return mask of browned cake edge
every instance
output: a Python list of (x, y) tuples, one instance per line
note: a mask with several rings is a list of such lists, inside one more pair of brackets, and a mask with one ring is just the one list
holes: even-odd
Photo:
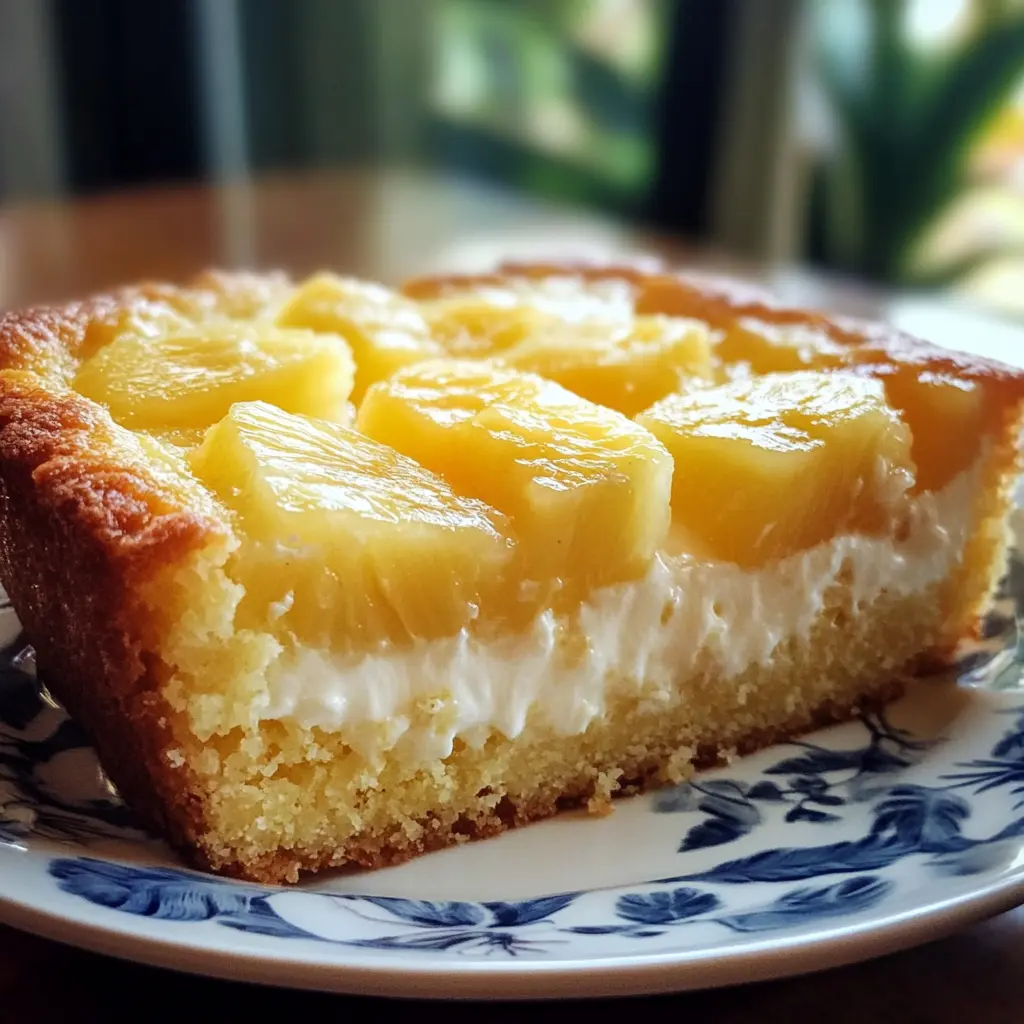
[[(221, 525), (194, 512), (142, 465), (123, 465), (104, 456), (104, 423), (93, 403), (59, 389), (64, 356), (72, 357), (94, 317), (138, 300), (136, 290), (129, 291), (55, 309), (4, 314), (0, 325), (0, 405), (0, 578), (36, 651), (41, 677), (92, 739), (108, 775), (143, 821), (168, 839), (196, 866), (208, 867), (200, 843), (206, 830), (200, 788), (186, 765), (172, 766), (165, 754), (172, 745), (160, 673), (145, 643), (147, 611), (139, 599), (141, 585), (214, 539)], [(957, 598), (943, 650), (923, 652), (939, 662), (970, 627), (1002, 562), (1007, 489), (1000, 486), (1017, 468), (1017, 431), (1024, 391), (1024, 375), (992, 363), (991, 375), (1003, 385), (998, 396), (1005, 410), (1005, 427), (991, 456), (968, 569), (955, 582)], [(501, 816), (460, 823), (403, 851), (403, 857), (475, 836), (488, 834), (553, 813), (562, 803), (586, 801), (593, 791), (585, 786), (555, 802), (511, 807)], [(809, 719), (788, 723), (785, 728), (732, 741), (729, 746), (749, 751), (822, 723), (848, 717), (855, 705), (819, 708)], [(229, 872), (267, 882), (291, 876), (296, 858), (286, 855), (282, 864), (232, 865)], [(394, 852), (370, 847), (346, 851), (359, 864), (389, 864)], [(711, 737), (699, 753), (702, 763), (717, 759), (722, 744)], [(866, 698), (888, 696), (892, 683), (883, 680)], [(638, 786), (650, 781), (650, 765), (635, 779)], [(989, 364), (971, 359), (971, 368), (978, 373)], [(307, 862), (297, 866), (309, 871), (321, 865)], [(29, 368), (41, 375), (11, 371)]]
[(181, 846), (192, 844), (205, 828), (190, 772), (170, 767), (164, 754), (171, 745), (161, 682), (144, 642), (146, 610), (139, 602), (139, 584), (205, 544), (221, 528), (184, 507), (144, 468), (103, 461), (103, 426), (91, 404), (72, 394), (54, 395), (29, 375), (0, 374), (0, 579), (36, 652), (39, 675), (92, 739), (109, 777), (148, 825)]

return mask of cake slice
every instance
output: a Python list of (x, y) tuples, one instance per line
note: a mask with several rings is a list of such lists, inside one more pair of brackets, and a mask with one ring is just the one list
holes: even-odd
[(0, 577), (18, 612), (46, 683), (91, 736), (109, 777), (144, 820), (197, 867), (257, 881), (284, 882), (333, 865), (376, 867), (544, 817), (575, 803), (603, 813), (613, 798), (850, 714), (864, 702), (890, 698), (908, 676), (941, 666), (971, 629), (1003, 562), (1024, 395), (1024, 372), (913, 341), (886, 328), (778, 306), (755, 290), (648, 268), (512, 264), (491, 274), (415, 279), (400, 292), (324, 273), (296, 285), (283, 277), (207, 273), (184, 287), (150, 283), (58, 308), (4, 314), (0, 324)]

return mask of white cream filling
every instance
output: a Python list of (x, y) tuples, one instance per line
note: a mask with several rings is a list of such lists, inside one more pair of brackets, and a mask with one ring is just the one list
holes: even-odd
[[(882, 594), (910, 595), (944, 578), (961, 557), (970, 528), (979, 466), (960, 474), (941, 493), (921, 496), (912, 505), (910, 528), (903, 540), (847, 534), (752, 572), (730, 563), (700, 562), (688, 556), (657, 556), (645, 578), (601, 590), (582, 608), (580, 626), (589, 643), (584, 655), (570, 658), (559, 648), (559, 625), (550, 612), (539, 617), (527, 632), (498, 642), (481, 642), (467, 632), (400, 651), (346, 658), (311, 649), (284, 651), (269, 675), (269, 703), (261, 718), (295, 720), (304, 726), (344, 732), (348, 743), (371, 758), (399, 744), (404, 757), (431, 759), (448, 756), (456, 737), (475, 747), (494, 729), (512, 739), (522, 731), (529, 715), (565, 736), (582, 732), (604, 709), (609, 696), (626, 691), (664, 699), (672, 683), (701, 657), (712, 662), (727, 679), (755, 663), (766, 664), (781, 641), (808, 633), (843, 568), (855, 602), (864, 605)], [(412, 726), (411, 713), (426, 710), (429, 726)]]

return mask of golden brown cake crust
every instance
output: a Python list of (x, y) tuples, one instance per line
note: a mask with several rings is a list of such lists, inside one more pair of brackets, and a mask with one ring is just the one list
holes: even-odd
[(36, 651), (40, 674), (104, 753), (104, 768), (144, 819), (185, 843), (203, 831), (195, 805), (181, 796), (191, 790), (187, 780), (170, 771), (163, 755), (168, 745), (164, 702), (144, 650), (148, 610), (138, 602), (138, 585), (206, 543), (222, 528), (183, 504), (180, 496), (141, 465), (108, 458), (108, 427), (96, 406), (71, 392), (56, 394), (32, 374), (0, 372), (0, 578)]
[[(195, 778), (186, 764), (173, 764), (167, 756), (171, 743), (161, 669), (146, 649), (149, 610), (140, 598), (140, 589), (191, 554), (223, 537), (224, 524), (200, 510), (140, 458), (112, 443), (112, 424), (102, 409), (67, 388), (77, 361), (92, 335), (127, 313), (161, 304), (187, 311), (201, 306), (244, 316), (266, 304), (285, 278), (208, 272), (182, 288), (152, 282), (56, 307), (0, 315), (0, 578), (37, 653), (41, 676), (95, 741), (109, 775), (133, 807), (198, 866), (211, 866), (200, 842), (207, 829)], [(703, 318), (716, 325), (749, 316), (771, 322), (816, 325), (857, 352), (854, 362), (884, 359), (925, 364), (984, 382), (1004, 420), (990, 464), (995, 477), (1011, 472), (1017, 461), (1017, 431), (1024, 399), (1024, 373), (984, 359), (952, 354), (882, 327), (832, 319), (817, 312), (781, 309), (756, 290), (714, 285), (648, 267), (532, 264), (505, 266), (495, 275), (422, 279), (407, 284), (407, 294), (425, 297), (466, 281), (501, 283), (510, 275), (579, 274), (586, 278), (622, 279), (634, 285), (641, 309)], [(555, 811), (555, 803), (540, 800), (432, 833), (398, 853), (369, 840), (346, 851), (348, 858), (376, 866), (473, 835), (485, 835)], [(276, 862), (217, 865), (220, 870), (273, 882), (322, 865), (283, 851)], [(964, 632), (989, 580), (982, 571), (959, 581), (965, 589), (955, 633)], [(828, 708), (777, 733), (753, 735), (743, 741), (748, 747), (763, 745), (800, 728), (848, 715), (850, 706)], [(1001, 539), (988, 534), (979, 541), (978, 561), (991, 571), (1001, 554)], [(996, 517), (1006, 511), (1003, 500), (982, 515)], [(563, 793), (566, 801), (587, 799), (588, 792)], [(653, 770), (639, 765), (638, 784)]]

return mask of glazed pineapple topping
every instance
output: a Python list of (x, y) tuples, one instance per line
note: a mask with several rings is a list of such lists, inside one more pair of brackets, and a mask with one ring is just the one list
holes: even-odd
[(568, 330), (561, 326), (547, 327), (502, 353), (498, 358), (508, 366), (535, 373), (554, 381), (580, 396), (630, 416), (636, 415), (659, 399), (684, 387), (689, 380), (712, 380), (713, 368), (707, 327), (695, 321), (663, 317), (638, 317), (633, 323), (622, 324), (611, 321), (592, 320)]
[(434, 334), (451, 356), (494, 356), (555, 326), (567, 337), (589, 323), (629, 325), (635, 320), (634, 297), (629, 283), (618, 281), (582, 281), (577, 277), (557, 275), (534, 280), (492, 282), (438, 288), (434, 282), (410, 282), (406, 287), (406, 294), (419, 301)]
[(353, 384), (353, 360), (348, 345), (333, 335), (228, 322), (183, 329), (153, 339), (123, 334), (82, 365), (73, 383), (77, 391), (107, 406), (115, 420), (132, 429), (162, 431), (205, 428), (223, 417), (234, 403), (269, 397), (285, 410), (333, 419), (344, 416)]
[(226, 417), (213, 427), (191, 459), (193, 470), (228, 506), (238, 512), (253, 546), (238, 566), (249, 600), (259, 606), (278, 605), (283, 626), (310, 642), (326, 643), (333, 637), (349, 638), (363, 645), (451, 635), (469, 623), (489, 587), (500, 577), (513, 549), (503, 517), (481, 502), (456, 495), (442, 479), (397, 452), (343, 426), (289, 414), (262, 402), (236, 403)]
[(913, 479), (909, 431), (886, 404), (883, 387), (877, 381), (849, 376), (806, 372), (777, 374), (665, 398), (637, 419), (665, 444), (675, 459), (672, 505), (675, 521), (686, 530), (687, 548), (709, 557), (753, 567), (816, 545), (842, 531), (884, 532), (892, 523), (894, 511)]
[(774, 324), (752, 318), (742, 318), (722, 333), (718, 346), (718, 354), (725, 361), (744, 365), (756, 374), (786, 371), (833, 368), (842, 365), (844, 353), (840, 345), (831, 339), (823, 329), (800, 324)]
[(585, 400), (541, 377), (469, 361), (441, 360), (408, 368), (370, 391), (359, 410), (357, 429), (399, 450), (445, 478), (457, 492), (477, 496), (511, 517), (522, 551), (522, 578), (560, 593), (561, 600), (578, 601), (592, 589), (642, 575), (668, 528), (672, 463), (667, 452), (648, 431), (622, 415)]
[(278, 313), (276, 322), (281, 327), (304, 328), (343, 338), (351, 347), (356, 363), (353, 399), (359, 401), (373, 382), (385, 379), (401, 367), (422, 359), (444, 355), (444, 350), (433, 336), (421, 310), (416, 303), (379, 285), (328, 274), (319, 274), (300, 287)]
[(868, 367), (868, 372), (884, 384), (887, 401), (899, 413), (912, 435), (911, 453), (916, 469), (913, 492), (940, 490), (961, 472), (967, 470), (977, 455), (977, 438), (996, 426), (991, 409), (986, 408), (981, 387), (975, 382), (916, 366), (883, 366)]
[(164, 309), (104, 326), (109, 336), (80, 364), (73, 387), (105, 406), (120, 424), (184, 449), (192, 472), (226, 506), (240, 540), (230, 571), (246, 591), (238, 615), (256, 627), (275, 621), (280, 634), (351, 650), (472, 631), (519, 628), (544, 608), (567, 614), (601, 588), (644, 577), (660, 551), (752, 569), (814, 547), (842, 533), (895, 534), (914, 491), (940, 488), (968, 463), (977, 441), (951, 435), (942, 423), (949, 409), (985, 427), (980, 391), (968, 382), (886, 362), (870, 350), (851, 351), (816, 326), (764, 323), (755, 318), (706, 323), (662, 306), (634, 314), (632, 293), (624, 282), (593, 282), (582, 290), (569, 279), (398, 294), (376, 285), (325, 274), (236, 310)]

